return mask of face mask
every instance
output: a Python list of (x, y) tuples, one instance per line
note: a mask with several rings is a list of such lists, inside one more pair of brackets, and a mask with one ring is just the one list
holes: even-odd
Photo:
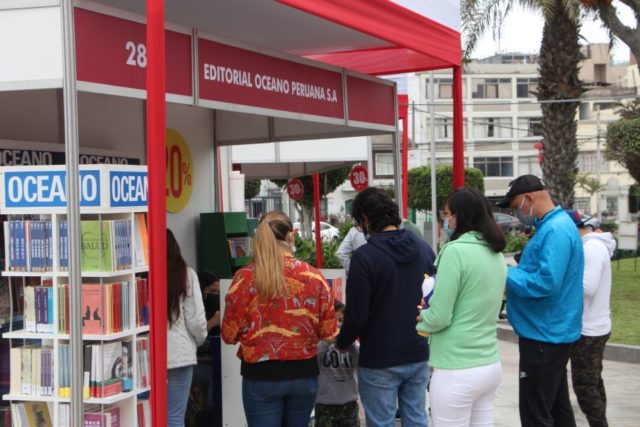
[(453, 233), (455, 230), (455, 228), (449, 228), (449, 220), (448, 218), (444, 220), (443, 226), (443, 230), (446, 235), (450, 240)]
[(533, 205), (534, 204), (530, 203), (530, 211), (528, 215), (527, 215), (522, 212), (523, 204), (524, 206), (525, 197), (523, 197), (520, 207), (518, 209), (522, 214), (523, 215), (522, 222), (525, 227), (529, 227), (533, 225), (534, 225), (536, 219), (533, 213)]

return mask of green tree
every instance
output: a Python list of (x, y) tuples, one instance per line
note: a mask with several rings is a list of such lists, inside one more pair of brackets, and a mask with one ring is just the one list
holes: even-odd
[(542, 167), (547, 186), (553, 198), (567, 209), (573, 206), (578, 149), (576, 137), (576, 113), (579, 103), (570, 101), (579, 97), (584, 91), (582, 83), (578, 78), (579, 64), (582, 58), (578, 41), (580, 26), (579, 16), (582, 4), (579, 0), (463, 0), (461, 7), (465, 45), (465, 57), (469, 58), (479, 39), (490, 26), (494, 29), (494, 37), (500, 37), (499, 31), (504, 19), (513, 7), (518, 4), (530, 9), (540, 10), (544, 18), (543, 36), (538, 61), (540, 78), (538, 84), (538, 90), (535, 94), (538, 100), (542, 101), (542, 131), (544, 138), (543, 160)]
[[(305, 175), (307, 176), (297, 177), (303, 184), (304, 188), (304, 194), (302, 198), (294, 203), (300, 217), (300, 219), (303, 237), (306, 239), (311, 237), (311, 221), (313, 217), (313, 210), (314, 206), (313, 195), (313, 175)], [(346, 181), (351, 170), (351, 167), (343, 167), (320, 173), (320, 197), (322, 198), (333, 191)], [(274, 179), (270, 180), (283, 189), (288, 184), (288, 179)]]
[(607, 186), (603, 184), (595, 178), (593, 178), (587, 173), (585, 174), (578, 174), (576, 177), (576, 182), (577, 186), (581, 188), (591, 196), (592, 196)]
[(255, 197), (259, 194), (260, 190), (261, 182), (260, 180), (251, 179), (247, 179), (246, 181), (245, 179), (245, 199), (251, 199)]
[(609, 124), (607, 128), (607, 142), (605, 154), (608, 159), (616, 161), (623, 165), (629, 172), (636, 182), (640, 184), (640, 100), (636, 100), (625, 104), (620, 104), (623, 108), (617, 112), (622, 116), (619, 120)]
[[(408, 206), (412, 208), (424, 211), (431, 211), (431, 170), (430, 166), (420, 166), (422, 167), (413, 168), (408, 171)], [(453, 167), (448, 165), (438, 165), (436, 168), (436, 191), (437, 209), (440, 210), (443, 206), (444, 201), (453, 190)], [(484, 192), (484, 184), (482, 172), (476, 168), (465, 168), (465, 186), (469, 188), (474, 188)]]
[[(623, 24), (617, 16), (619, 4), (615, 4), (610, 0), (581, 0), (586, 9), (596, 13), (604, 25), (609, 31), (611, 35), (616, 37), (629, 47), (631, 51), (636, 58), (640, 58), (640, 2), (637, 0), (620, 0), (620, 2), (633, 10), (636, 21), (636, 27), (634, 28)], [(640, 71), (640, 62), (637, 67)]]

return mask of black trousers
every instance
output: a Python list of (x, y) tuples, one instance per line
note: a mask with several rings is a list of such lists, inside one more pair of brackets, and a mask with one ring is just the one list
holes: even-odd
[(579, 341), (574, 344), (571, 354), (571, 368), (573, 388), (576, 395), (580, 408), (587, 418), (590, 427), (608, 427), (606, 415), (606, 394), (603, 380), (601, 375), (603, 366), (603, 355), (606, 343), (609, 338), (610, 334), (594, 337), (582, 335)]
[(521, 423), (522, 427), (575, 427), (576, 423), (570, 401), (567, 377), (567, 365), (571, 352), (572, 344), (554, 344), (519, 338), (519, 345), (520, 358), (519, 367), (520, 374), (519, 383), (519, 406)]

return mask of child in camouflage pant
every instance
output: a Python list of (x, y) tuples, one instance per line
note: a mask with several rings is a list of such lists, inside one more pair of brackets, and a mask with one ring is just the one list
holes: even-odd
[[(317, 354), (320, 368), (319, 387), (316, 399), (314, 427), (360, 427), (359, 410), (357, 402), (358, 395), (355, 371), (358, 360), (358, 345), (354, 343), (348, 352), (340, 352), (333, 343), (319, 341)], [(336, 320), (341, 325), (345, 307), (340, 301), (335, 301)]]

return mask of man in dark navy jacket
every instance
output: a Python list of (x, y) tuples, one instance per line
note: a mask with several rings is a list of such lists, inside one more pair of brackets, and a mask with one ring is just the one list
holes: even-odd
[(365, 411), (367, 426), (395, 426), (396, 402), (397, 400), (403, 425), (427, 426), (428, 420), (425, 408), (428, 377), (427, 361), (429, 354), (427, 340), (415, 333), (416, 309), (422, 298), (421, 286), (425, 274), (434, 275), (434, 251), (411, 231), (399, 228), (401, 221), (397, 205), (388, 194), (377, 188), (367, 188), (358, 194), (352, 206), (352, 216), (367, 238), (367, 244), (360, 247), (352, 255), (346, 291), (346, 309), (343, 323), (337, 342), (338, 349), (348, 349), (355, 339), (360, 338), (360, 358), (358, 372), (358, 384), (360, 396)]

